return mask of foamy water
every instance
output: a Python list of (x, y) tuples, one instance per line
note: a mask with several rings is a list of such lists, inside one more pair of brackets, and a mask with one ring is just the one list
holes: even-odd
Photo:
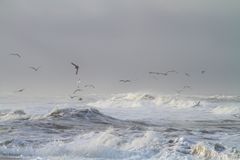
[(88, 160), (97, 159), (97, 160), (114, 159), (140, 160), (145, 159), (168, 159), (172, 160), (179, 159), (187, 159), (192, 160), (204, 159), (235, 160), (240, 159), (240, 97), (236, 96), (190, 96), (168, 95), (158, 95), (143, 93), (129, 93), (125, 94), (120, 94), (104, 96), (100, 96), (92, 95), (86, 96), (82, 102), (72, 101), (65, 98), (47, 99), (29, 99), (21, 100), (11, 97), (2, 97), (0, 104), (0, 159), (4, 158), (34, 160), (80, 160), (84, 159)]

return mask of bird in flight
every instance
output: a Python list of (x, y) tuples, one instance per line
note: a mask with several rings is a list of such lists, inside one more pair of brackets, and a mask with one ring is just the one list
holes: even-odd
[(75, 74), (76, 72), (76, 76), (78, 74), (79, 66), (76, 64), (72, 62), (71, 63), (74, 67), (76, 70)]
[(191, 89), (191, 86), (184, 86), (183, 89)]
[(166, 73), (159, 73), (160, 75), (167, 76), (168, 74), (168, 72), (164, 72)]
[(21, 55), (17, 53), (10, 53), (12, 54), (8, 54), (12, 56), (18, 56), (16, 57), (21, 58)]
[(130, 80), (120, 80), (120, 82), (125, 83), (130, 83), (132, 81)]
[(169, 74), (167, 72), (163, 73), (157, 72), (149, 72), (149, 74), (156, 75), (162, 75), (167, 76)]
[(159, 75), (161, 73), (157, 72), (149, 72), (149, 74), (155, 75)]
[(170, 73), (177, 73), (175, 74), (179, 73), (175, 70), (169, 70), (171, 71), (163, 72), (164, 73), (156, 72), (149, 72), (149, 74), (156, 75), (161, 75), (166, 76)]
[(207, 71), (203, 70), (202, 69), (201, 74), (203, 74)]
[(20, 89), (16, 91), (18, 93), (22, 92), (26, 89)]
[(180, 94), (184, 91), (182, 89), (180, 90), (176, 90), (177, 93)]
[(39, 67), (41, 66), (37, 67), (30, 66), (29, 68), (35, 71), (37, 71), (41, 68)]
[(175, 70), (171, 70), (166, 72), (167, 73), (177, 73), (175, 74), (179, 73)]
[(199, 101), (192, 107), (196, 107), (200, 106), (201, 101)]
[(76, 94), (77, 92), (81, 92), (82, 90), (78, 88), (79, 89), (74, 90), (73, 94)]
[(192, 76), (188, 73), (185, 73), (185, 76), (190, 77)]
[(73, 99), (77, 97), (78, 96), (70, 96), (71, 99)]
[(83, 87), (87, 88), (95, 88), (95, 86), (91, 84), (88, 84)]

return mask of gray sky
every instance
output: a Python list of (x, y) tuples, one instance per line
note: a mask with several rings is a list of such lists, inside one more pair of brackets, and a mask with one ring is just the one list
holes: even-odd
[[(98, 92), (111, 92), (140, 91), (144, 90), (171, 93), (185, 85), (192, 85), (194, 88), (192, 92), (197, 94), (204, 93), (240, 93), (240, 31), (240, 0), (194, 0), (121, 0), (117, 1), (109, 0), (43, 0), (39, 1), (33, 0), (0, 0), (0, 6), (0, 92), (4, 94), (20, 88), (26, 88), (26, 94), (37, 95), (60, 95), (69, 94), (76, 85), (76, 81), (79, 77), (83, 82), (96, 84)], [(179, 74), (155, 80), (148, 75), (148, 71), (156, 71), (163, 72), (170, 69), (177, 69)], [(80, 74), (76, 77), (70, 63), (72, 61), (80, 65)], [(134, 81), (132, 85), (119, 85), (118, 79), (130, 79)], [(39, 72), (33, 72), (27, 67), (33, 65), (42, 67)], [(20, 59), (7, 55), (16, 52), (24, 56)], [(193, 76), (189, 79), (182, 74), (187, 71)], [(200, 75), (201, 69), (208, 70), (204, 76)]]

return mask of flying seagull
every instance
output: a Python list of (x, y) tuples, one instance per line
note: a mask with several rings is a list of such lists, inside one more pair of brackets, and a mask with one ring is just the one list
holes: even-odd
[(79, 66), (76, 64), (72, 62), (71, 63), (74, 67), (76, 70), (76, 76), (78, 74)]
[(128, 83), (132, 81), (130, 80), (120, 80), (120, 82), (124, 83)]
[(169, 71), (161, 73), (159, 72), (149, 72), (149, 74), (156, 75), (162, 75), (166, 76), (170, 73), (177, 73), (175, 74), (179, 73), (175, 70), (169, 70)]
[(91, 84), (88, 84), (83, 87), (87, 88), (95, 88), (95, 86)]
[(175, 70), (171, 70), (166, 72), (167, 73), (177, 73), (175, 74), (179, 73)]
[(20, 89), (16, 91), (18, 93), (22, 92), (26, 89)]
[(177, 93), (180, 94), (184, 91), (181, 89), (180, 90), (176, 90)]
[(39, 67), (41, 66), (37, 67), (30, 66), (29, 68), (35, 71), (37, 71), (41, 68)]
[(161, 73), (157, 72), (149, 72), (149, 74), (155, 75), (159, 75)]
[(197, 107), (201, 105), (199, 104), (202, 102), (198, 101), (193, 107)]
[(70, 96), (71, 99), (73, 99), (77, 97), (78, 96)]
[(191, 89), (191, 86), (184, 86), (183, 89)]
[(166, 73), (159, 73), (160, 75), (167, 76), (168, 74), (168, 72), (164, 72)]
[(203, 74), (207, 71), (203, 70), (202, 69), (201, 74)]
[(82, 90), (78, 88), (79, 89), (74, 90), (73, 94), (76, 94), (77, 92), (81, 92)]
[(162, 75), (167, 76), (169, 74), (167, 72), (163, 73), (157, 72), (149, 72), (149, 74), (156, 75)]
[(185, 76), (190, 77), (191, 77), (189, 73), (185, 73)]
[(21, 55), (17, 53), (10, 53), (12, 54), (8, 54), (12, 56), (18, 56), (16, 57), (21, 58)]

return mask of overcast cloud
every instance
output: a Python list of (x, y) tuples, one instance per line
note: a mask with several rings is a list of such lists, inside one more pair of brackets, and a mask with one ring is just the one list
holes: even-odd
[[(239, 93), (240, 89), (240, 17), (240, 0), (195, 0), (121, 0), (117, 1), (109, 0), (32, 0), (0, 0), (0, 92), (7, 93), (20, 88), (27, 88), (26, 94), (64, 95), (70, 93), (75, 86), (78, 77), (85, 83), (92, 83), (96, 85), (98, 92), (142, 91), (147, 90), (171, 93), (185, 84), (194, 86), (193, 93)], [(148, 71), (156, 71), (163, 72), (170, 69), (177, 69), (180, 73), (156, 80), (148, 76)], [(75, 77), (70, 61), (80, 64), (80, 74)], [(119, 84), (118, 79), (133, 79), (133, 84), (124, 86)], [(35, 73), (27, 67), (32, 65), (41, 66), (40, 71)], [(24, 56), (20, 59), (7, 55), (16, 52)], [(182, 74), (187, 71), (193, 76), (189, 79)], [(200, 75), (200, 70), (207, 70), (206, 75)]]

